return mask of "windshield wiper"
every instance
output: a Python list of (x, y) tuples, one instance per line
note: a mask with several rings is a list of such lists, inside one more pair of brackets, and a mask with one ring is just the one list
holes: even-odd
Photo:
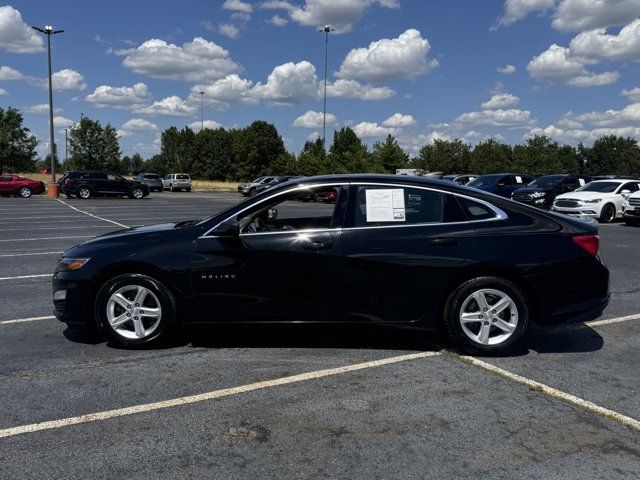
[(188, 220), (176, 223), (173, 228), (182, 228), (194, 225), (200, 222), (202, 220), (200, 219), (191, 219), (193, 220)]

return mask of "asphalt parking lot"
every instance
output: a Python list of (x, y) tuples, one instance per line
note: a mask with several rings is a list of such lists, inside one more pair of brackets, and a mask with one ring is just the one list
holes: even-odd
[(50, 278), (59, 255), (73, 244), (122, 227), (203, 217), (239, 201), (238, 193), (156, 193), (143, 200), (103, 199), (54, 201), (44, 198), (0, 200), (0, 357), (0, 478), (9, 478), (241, 478), (508, 478), (637, 478), (640, 467), (640, 351), (637, 340), (640, 333), (640, 229), (616, 223), (600, 227), (602, 254), (612, 273), (611, 303), (601, 319), (589, 323), (532, 332), (511, 357), (466, 359), (438, 344), (437, 338), (399, 329), (330, 327), (218, 328), (191, 333), (164, 347), (124, 350), (92, 336), (74, 333), (52, 317)]

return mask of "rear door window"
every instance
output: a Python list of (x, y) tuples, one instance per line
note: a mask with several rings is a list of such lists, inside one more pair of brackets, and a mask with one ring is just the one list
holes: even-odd
[(490, 208), (484, 204), (464, 197), (459, 197), (458, 199), (467, 216), (470, 221), (486, 220), (489, 219), (496, 218), (496, 213)]

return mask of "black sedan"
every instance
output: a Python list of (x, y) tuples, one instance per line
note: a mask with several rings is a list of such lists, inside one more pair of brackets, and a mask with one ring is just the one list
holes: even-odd
[[(597, 316), (608, 303), (608, 271), (598, 255), (597, 225), (540, 210), (450, 182), (413, 177), (355, 175), (315, 177), (284, 183), (207, 219), (127, 229), (98, 237), (64, 252), (53, 278), (53, 297), (56, 317), (70, 325), (96, 324), (110, 337), (125, 345), (145, 344), (168, 334), (177, 325), (213, 323), (268, 322), (381, 323), (444, 331), (458, 345), (470, 352), (503, 352), (524, 335), (530, 323), (548, 324)], [(302, 202), (298, 199), (330, 192), (337, 194), (336, 203)]]

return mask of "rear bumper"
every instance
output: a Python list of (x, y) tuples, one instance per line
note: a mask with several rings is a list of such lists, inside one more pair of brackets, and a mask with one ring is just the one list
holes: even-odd
[(600, 316), (609, 303), (610, 298), (609, 294), (608, 296), (596, 299), (568, 306), (558, 309), (552, 313), (549, 324), (568, 323), (574, 323), (594, 320)]

